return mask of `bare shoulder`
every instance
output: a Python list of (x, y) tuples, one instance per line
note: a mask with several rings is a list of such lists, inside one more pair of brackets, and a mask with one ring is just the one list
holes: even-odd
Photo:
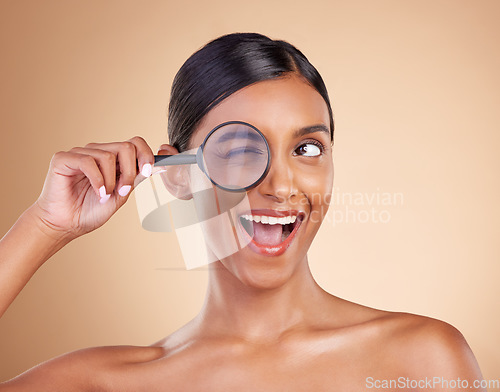
[(391, 376), (403, 376), (412, 379), (419, 379), (427, 377), (441, 377), (445, 379), (461, 378), (472, 381), (482, 379), (481, 373), (475, 357), (466, 340), (460, 331), (449, 323), (429, 317), (409, 313), (385, 311), (368, 307), (343, 300), (336, 302), (337, 308), (343, 316), (343, 330), (355, 346), (361, 343), (363, 347), (363, 353), (364, 357), (376, 358), (383, 374), (392, 373)]
[(383, 312), (387, 313), (377, 321), (385, 331), (381, 334), (388, 352), (399, 362), (401, 369), (407, 376), (415, 378), (430, 377), (441, 377), (447, 379), (466, 378), (471, 380), (482, 378), (478, 364), (465, 338), (458, 329), (446, 322), (433, 318), (407, 313)]
[(372, 308), (346, 301), (344, 301), (342, 312), (352, 326), (356, 327), (360, 326), (370, 331), (370, 335), (376, 338), (385, 346), (391, 349), (410, 352), (417, 358), (429, 360), (432, 352), (432, 358), (445, 360), (449, 363), (470, 359), (472, 353), (464, 337), (459, 330), (450, 324), (440, 320), (429, 317), (403, 312), (392, 312)]
[(36, 390), (41, 392), (46, 391), (90, 391), (103, 392), (108, 390), (108, 381), (111, 374), (120, 371), (122, 365), (148, 362), (160, 358), (164, 355), (164, 351), (161, 347), (147, 346), (107, 346), (89, 348), (67, 353), (44, 362), (32, 368), (12, 379), (0, 384), (0, 392), (29, 391)]

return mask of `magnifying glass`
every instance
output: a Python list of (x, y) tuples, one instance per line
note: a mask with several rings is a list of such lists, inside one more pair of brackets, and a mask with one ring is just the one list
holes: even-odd
[(155, 155), (155, 161), (154, 166), (164, 166), (197, 164), (201, 171), (205, 173), (212, 183), (221, 189), (232, 192), (238, 192), (247, 191), (258, 185), (266, 176), (270, 167), (270, 150), (267, 141), (262, 133), (253, 125), (240, 121), (229, 121), (219, 125), (210, 131), (195, 154), (161, 155)]

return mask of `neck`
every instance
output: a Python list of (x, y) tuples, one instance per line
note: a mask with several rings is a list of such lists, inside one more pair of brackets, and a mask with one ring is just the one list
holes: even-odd
[(264, 342), (277, 339), (285, 333), (294, 329), (307, 327), (314, 320), (321, 318), (322, 308), (329, 295), (313, 280), (306, 257), (284, 284), (270, 288), (255, 287), (243, 283), (219, 262), (210, 271), (208, 288), (205, 303), (197, 319), (201, 323), (203, 330), (210, 334), (229, 336), (252, 341), (260, 341)]

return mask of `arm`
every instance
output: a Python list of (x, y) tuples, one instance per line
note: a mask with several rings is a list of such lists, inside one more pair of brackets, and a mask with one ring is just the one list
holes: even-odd
[[(0, 318), (6, 310), (37, 270), (54, 254), (72, 240), (96, 229), (102, 225), (127, 201), (139, 170), (155, 160), (150, 148), (142, 138), (135, 137), (126, 142), (99, 144), (90, 144), (82, 148), (77, 147), (65, 152), (58, 152), (53, 156), (41, 195), (33, 205), (25, 211), (10, 230), (0, 241)], [(6, 390), (26, 390), (21, 388), (17, 389), (17, 385), (24, 385), (25, 379), (40, 383), (52, 373), (66, 368), (67, 360), (61, 359), (48, 362), (16, 378), (14, 383), (10, 382), (0, 385), (0, 390), (5, 390), (6, 386), (16, 385), (15, 389)], [(68, 366), (71, 372), (77, 367)]]
[(399, 353), (406, 370), (406, 374), (409, 380), (429, 380), (434, 391), (454, 391), (458, 389), (466, 389), (472, 391), (486, 391), (486, 389), (473, 385), (483, 379), (479, 366), (473, 353), (462, 334), (454, 326), (439, 320), (420, 316), (415, 318), (400, 340), (398, 340), (399, 347), (404, 347), (404, 353)]
[(99, 363), (96, 357), (97, 352), (90, 351), (91, 349), (81, 350), (59, 356), (34, 367), (18, 376), (4, 383), (0, 383), (0, 392), (55, 392), (62, 391), (66, 392), (75, 391), (91, 391), (95, 392), (102, 391), (105, 384), (100, 376), (99, 368), (95, 365)]
[(23, 213), (11, 229), (5, 235), (0, 241), (0, 286), (2, 294), (0, 297), (0, 318), (3, 315), (12, 302), (38, 269), (47, 260), (71, 240), (67, 236), (61, 235), (56, 232), (51, 233), (48, 229), (42, 228), (43, 224), (38, 220), (34, 211), (36, 208), (36, 203)]
[(18, 376), (4, 383), (0, 383), (0, 392), (65, 392), (80, 391), (99, 392), (121, 390), (128, 385), (127, 375), (130, 374), (130, 364), (142, 364), (162, 358), (165, 354), (164, 348), (158, 347), (136, 346), (104, 346), (83, 349), (61, 355), (34, 367)]
[[(453, 391), (459, 388), (467, 389), (471, 391), (487, 391), (474, 383), (480, 383), (483, 379), (479, 366), (475, 357), (465, 338), (459, 330), (447, 323), (441, 321), (437, 321), (428, 327), (429, 335), (425, 342), (422, 342), (422, 347), (428, 350), (427, 354), (430, 361), (422, 363), (415, 369), (422, 374), (432, 374), (436, 383), (435, 391)], [(457, 385), (453, 384), (456, 380)]]

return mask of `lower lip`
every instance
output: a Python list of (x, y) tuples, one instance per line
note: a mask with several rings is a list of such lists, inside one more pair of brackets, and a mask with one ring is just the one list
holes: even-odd
[(240, 218), (238, 218), (238, 225), (240, 230), (246, 238), (250, 240), (248, 246), (255, 252), (265, 256), (278, 256), (284, 253), (288, 248), (291, 244), (294, 238), (296, 233), (300, 227), (302, 223), (302, 219), (297, 219), (297, 223), (292, 231), (289, 235), (284, 241), (277, 245), (271, 246), (258, 243), (253, 240), (245, 229), (241, 224)]

